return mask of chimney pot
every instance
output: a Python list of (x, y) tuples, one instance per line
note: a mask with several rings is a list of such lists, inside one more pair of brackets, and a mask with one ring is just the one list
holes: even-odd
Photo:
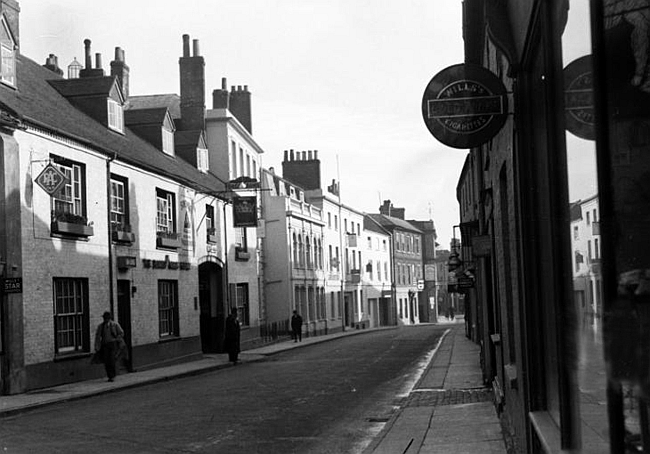
[(199, 50), (199, 41), (198, 39), (194, 39), (193, 42), (193, 55), (194, 57), (198, 57), (200, 55)]
[(85, 53), (85, 69), (90, 69), (92, 68), (91, 47), (91, 40), (89, 39), (85, 39), (84, 41)]
[(184, 34), (182, 37), (183, 41), (183, 57), (189, 57), (190, 55), (189, 42), (190, 38), (188, 34)]
[(237, 91), (242, 91), (242, 86), (240, 85), (237, 86)]
[(244, 91), (247, 92), (248, 92), (248, 86), (246, 85), (244, 85)]
[(292, 149), (290, 149), (290, 161), (294, 161), (294, 150)]
[(95, 54), (96, 60), (96, 68), (98, 69), (102, 69), (102, 62), (101, 53), (97, 53)]
[(288, 150), (284, 150), (284, 161), (287, 161), (288, 159)]
[(231, 87), (231, 91), (234, 92), (236, 88), (233, 84)]
[(115, 47), (115, 52), (114, 57), (115, 61), (122, 61), (121, 48), (119, 47)]
[(308, 160), (312, 160), (312, 150), (309, 150), (308, 153)]
[(314, 160), (318, 160), (318, 150), (314, 150)]
[(222, 90), (227, 90), (227, 81), (226, 77), (222, 77)]

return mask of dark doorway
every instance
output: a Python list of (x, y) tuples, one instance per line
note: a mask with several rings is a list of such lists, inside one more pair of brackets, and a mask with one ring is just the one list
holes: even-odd
[(123, 361), (123, 365), (130, 373), (132, 370), (132, 337), (131, 314), (131, 280), (117, 280), (117, 300), (118, 322), (124, 331), (124, 339), (127, 345), (128, 356)]
[(348, 292), (347, 291), (344, 295), (344, 315), (345, 319), (344, 321), (346, 326), (350, 326), (352, 327), (354, 326), (352, 314), (351, 315), (352, 308), (351, 306), (352, 294)]
[(215, 263), (211, 262), (205, 262), (199, 266), (199, 294), (200, 316), (200, 330), (203, 353), (219, 353), (223, 351), (223, 339), (225, 324), (225, 307), (224, 300), (223, 271), (222, 267)]
[(381, 326), (389, 326), (390, 322), (390, 312), (389, 308), (390, 298), (379, 298), (379, 317)]

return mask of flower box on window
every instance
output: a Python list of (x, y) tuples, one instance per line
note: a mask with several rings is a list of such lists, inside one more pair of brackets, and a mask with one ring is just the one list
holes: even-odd
[(235, 249), (235, 260), (240, 261), (248, 261), (250, 258), (250, 254), (247, 250), (246, 248), (241, 248), (239, 247)]
[(216, 243), (218, 242), (218, 238), (216, 232), (216, 228), (210, 228), (208, 229), (207, 230), (207, 242), (210, 243)]
[(94, 231), (93, 226), (89, 224), (85, 216), (76, 215), (72, 213), (64, 212), (59, 212), (53, 211), (52, 213), (51, 232), (58, 234), (85, 237), (94, 236)]
[(176, 249), (181, 247), (181, 242), (180, 235), (175, 232), (170, 232), (159, 231), (157, 234), (157, 247)]
[(135, 235), (131, 231), (131, 226), (128, 224), (118, 224), (114, 223), (112, 226), (112, 230), (111, 234), (112, 236), (112, 240), (117, 243), (131, 243), (135, 242)]

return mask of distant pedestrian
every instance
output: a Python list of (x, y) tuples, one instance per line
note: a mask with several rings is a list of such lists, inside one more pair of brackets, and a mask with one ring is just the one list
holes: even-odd
[(104, 365), (107, 376), (109, 382), (113, 382), (117, 373), (116, 368), (117, 361), (122, 354), (126, 353), (126, 345), (124, 339), (124, 331), (118, 323), (112, 320), (111, 313), (107, 311), (103, 313), (103, 322), (97, 326), (95, 338), (95, 349), (96, 355)]
[(291, 318), (292, 338), (295, 342), (302, 341), (302, 326), (303, 320), (301, 316), (297, 312), (295, 309)]
[(240, 352), (240, 323), (238, 319), (238, 312), (236, 308), (232, 308), (230, 315), (226, 318), (225, 335), (224, 347), (229, 356), (229, 361), (236, 365), (238, 362), (238, 355)]
[(450, 306), (449, 311), (449, 316), (451, 321), (454, 321), (455, 319), (455, 311), (453, 307), (454, 306)]

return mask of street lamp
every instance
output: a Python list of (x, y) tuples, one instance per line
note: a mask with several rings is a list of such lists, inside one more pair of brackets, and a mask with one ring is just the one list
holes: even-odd
[(460, 258), (459, 254), (457, 250), (457, 242), (455, 234), (456, 228), (460, 226), (454, 224), (453, 229), (452, 251), (450, 253), (449, 258), (447, 263), (448, 271), (454, 271), (462, 266), (463, 262)]

